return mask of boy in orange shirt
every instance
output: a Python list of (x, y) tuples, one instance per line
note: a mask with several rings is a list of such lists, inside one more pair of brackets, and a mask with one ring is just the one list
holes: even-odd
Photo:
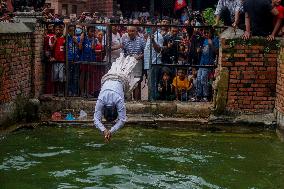
[(188, 99), (188, 93), (189, 91), (192, 87), (192, 83), (188, 78), (186, 75), (186, 71), (184, 69), (180, 69), (177, 71), (177, 75), (173, 80), (173, 81), (172, 85), (176, 95), (176, 100), (185, 101), (189, 100)]

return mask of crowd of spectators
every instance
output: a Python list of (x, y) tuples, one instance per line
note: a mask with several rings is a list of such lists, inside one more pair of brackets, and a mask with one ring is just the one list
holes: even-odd
[[(271, 40), (278, 36), (283, 37), (284, 29), (283, 25), (284, 9), (281, 5), (281, 0), (219, 0), (215, 12), (215, 24), (209, 27), (201, 13), (185, 8), (178, 19), (165, 16), (159, 16), (152, 18), (144, 6), (140, 12), (134, 11), (126, 17), (103, 17), (96, 13), (85, 12), (77, 17), (73, 15), (68, 18), (49, 12), (47, 8), (43, 9), (44, 18), (47, 24), (45, 41), (46, 93), (61, 95), (66, 91), (68, 96), (78, 96), (97, 97), (100, 87), (100, 79), (106, 71), (107, 61), (113, 62), (122, 52), (125, 56), (130, 55), (135, 57), (139, 62), (134, 70), (135, 76), (142, 79), (143, 74), (148, 80), (151, 100), (208, 101), (212, 99), (212, 80), (214, 80), (214, 67), (217, 61), (219, 44), (218, 33), (214, 28), (221, 25), (243, 29), (244, 33), (243, 38), (247, 39), (253, 36), (264, 36)], [(140, 83), (133, 93), (133, 99), (137, 100), (141, 99), (141, 88)], [(106, 26), (111, 24), (111, 36), (107, 34)], [(68, 89), (63, 88), (68, 81)], [(110, 43), (107, 41), (111, 38)]]
[[(139, 61), (134, 70), (136, 77), (141, 79), (144, 74), (149, 81), (152, 100), (179, 100), (186, 101), (190, 100), (195, 101), (199, 100), (208, 101), (212, 95), (209, 84), (208, 77), (213, 70), (213, 66), (216, 62), (218, 47), (218, 38), (213, 27), (200, 28), (186, 27), (196, 23), (195, 21), (185, 20), (185, 25), (169, 25), (172, 20), (166, 16), (158, 23), (154, 23), (149, 20), (143, 24), (137, 19), (132, 20), (132, 25), (117, 25), (113, 24), (111, 28), (111, 52), (109, 55), (112, 63), (122, 53), (126, 56), (128, 55), (133, 56)], [(108, 36), (106, 34), (105, 26), (97, 23), (93, 25), (76, 24), (68, 23), (65, 29), (65, 36), (63, 33), (65, 25), (61, 22), (51, 22), (47, 24), (47, 30), (45, 44), (47, 65), (46, 63), (47, 83), (46, 92), (62, 95), (65, 80), (64, 75), (65, 66), (68, 65), (68, 96), (88, 96), (97, 97), (100, 86), (100, 79), (105, 72), (102, 62), (107, 62), (108, 56), (106, 57)], [(141, 100), (141, 88), (140, 83), (133, 93), (133, 100)], [(68, 64), (65, 64), (64, 54), (67, 55)], [(197, 67), (202, 66), (197, 70), (190, 67)]]

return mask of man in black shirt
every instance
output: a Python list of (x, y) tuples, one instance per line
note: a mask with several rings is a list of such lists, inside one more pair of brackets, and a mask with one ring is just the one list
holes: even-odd
[(162, 63), (165, 64), (174, 64), (178, 62), (178, 52), (179, 44), (181, 40), (181, 39), (178, 35), (179, 29), (176, 27), (172, 27), (171, 30), (170, 34), (168, 34), (165, 36), (164, 37), (164, 42), (163, 47), (164, 45), (162, 52)]
[(246, 30), (244, 34), (243, 38), (246, 39), (250, 38), (251, 34), (254, 36), (268, 36), (268, 39), (271, 39), (270, 35), (272, 34), (273, 30), (273, 16), (277, 15), (278, 13), (277, 9), (272, 7), (272, 3), (271, 0), (245, 0), (244, 3), (245, 20), (246, 26)]

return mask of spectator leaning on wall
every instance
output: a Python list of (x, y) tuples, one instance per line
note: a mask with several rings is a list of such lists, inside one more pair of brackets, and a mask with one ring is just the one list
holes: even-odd
[(276, 7), (272, 5), (275, 4), (273, 3), (280, 0), (278, 0), (245, 0), (244, 3), (245, 18), (246, 30), (244, 34), (243, 38), (246, 39), (250, 38), (251, 35), (256, 36), (267, 36), (268, 40), (273, 40), (276, 33), (279, 28), (278, 29), (276, 24), (273, 28), (273, 16), (277, 16), (279, 13)]
[(223, 20), (225, 26), (231, 26), (235, 27), (238, 26), (240, 19), (240, 15), (242, 11), (243, 13), (242, 5), (242, 1), (240, 0), (219, 0), (217, 5), (215, 13), (216, 17), (215, 21), (215, 25), (218, 25), (221, 18), (221, 20)]

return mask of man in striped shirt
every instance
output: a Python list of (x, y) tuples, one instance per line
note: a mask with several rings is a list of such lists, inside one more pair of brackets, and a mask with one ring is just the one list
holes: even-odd
[(240, 0), (219, 0), (216, 9), (215, 14), (216, 16), (215, 25), (218, 25), (221, 18), (224, 21), (224, 25), (227, 26), (231, 26), (235, 27), (239, 25), (240, 19), (240, 15), (242, 11), (243, 13), (243, 8), (242, 1)]
[[(141, 80), (142, 74), (142, 65), (144, 53), (145, 44), (145, 40), (137, 35), (137, 28), (133, 26), (128, 26), (127, 30), (128, 36), (129, 37), (124, 37), (122, 40), (123, 51), (125, 56), (129, 56), (128, 55), (135, 57), (138, 61), (138, 65), (137, 63), (133, 71), (136, 78), (140, 78)], [(134, 91), (134, 93), (133, 95), (135, 100), (141, 100), (140, 81), (137, 87)]]

